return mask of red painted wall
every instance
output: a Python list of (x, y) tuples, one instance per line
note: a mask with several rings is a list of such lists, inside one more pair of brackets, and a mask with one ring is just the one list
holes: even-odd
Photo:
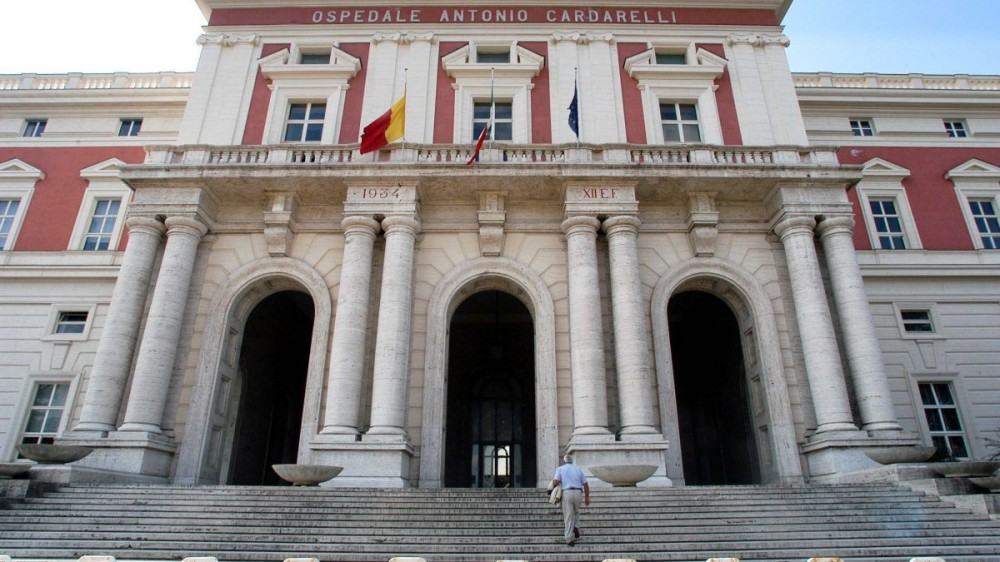
[[(129, 164), (143, 163), (146, 151), (140, 147), (40, 147), (36, 148), (0, 148), (0, 163), (16, 158), (44, 172), (45, 178), (37, 182), (14, 247), (14, 251), (63, 251), (67, 250), (82, 200), (89, 182), (80, 176), (81, 170), (115, 157)], [(126, 236), (124, 233), (119, 248), (124, 249)]]
[[(920, 148), (916, 147), (842, 147), (838, 153), (841, 164), (862, 164), (877, 157), (910, 170), (910, 177), (902, 181), (923, 248), (927, 250), (973, 250), (974, 246), (952, 181), (945, 178), (945, 173), (974, 158), (1000, 167), (1000, 149), (949, 147)], [(849, 196), (855, 208), (855, 219), (857, 223), (854, 238), (857, 249), (869, 251), (872, 247), (856, 190), (852, 189)]]
[[(437, 90), (436, 95), (433, 139), (435, 144), (451, 144), (457, 140), (453, 138), (454, 132), (454, 110), (456, 97), (454, 88), (455, 80), (448, 76), (439, 58), (437, 73)], [(468, 44), (463, 42), (440, 42), (439, 47), (439, 57), (443, 58)]]
[[(251, 100), (248, 117), (242, 141), (243, 145), (258, 145), (263, 143), (263, 134), (266, 122), (269, 103), (271, 98), (270, 81), (264, 77), (258, 64)], [(262, 47), (261, 59), (287, 48), (290, 48), (290, 44), (267, 44)]]
[(626, 139), (628, 143), (641, 144), (647, 143), (641, 94), (639, 90), (638, 80), (631, 77), (625, 69), (625, 63), (626, 59), (647, 50), (648, 46), (644, 43), (618, 43), (619, 67), (622, 86), (622, 94), (626, 132)]
[[(722, 76), (715, 81), (716, 88), (716, 102), (723, 135), (723, 145), (742, 145), (743, 143), (731, 80), (728, 64)], [(722, 58), (726, 57), (724, 46), (720, 44), (697, 44), (697, 47), (703, 49)]]
[(370, 43), (345, 43), (338, 46), (341, 50), (361, 60), (361, 69), (355, 77), (348, 81), (349, 88), (346, 93), (339, 142), (343, 144), (352, 144), (360, 141), (362, 105), (366, 85), (368, 60), (370, 49)]
[[(532, 143), (552, 143), (551, 117), (551, 107), (549, 93), (549, 66), (545, 64), (537, 76), (532, 79), (531, 101)], [(526, 42), (518, 44), (530, 51), (547, 59), (548, 44), (544, 42)]]

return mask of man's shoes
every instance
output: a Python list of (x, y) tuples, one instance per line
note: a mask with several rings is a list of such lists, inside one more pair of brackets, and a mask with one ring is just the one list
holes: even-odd
[(578, 528), (576, 527), (573, 528), (574, 537), (578, 539), (579, 537), (580, 539), (581, 534)]
[(566, 545), (571, 547), (575, 546), (576, 541), (574, 540), (572, 540), (566, 543)]

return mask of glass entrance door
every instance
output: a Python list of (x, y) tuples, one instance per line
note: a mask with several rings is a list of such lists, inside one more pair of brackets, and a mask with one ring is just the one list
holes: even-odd
[[(523, 434), (521, 424), (520, 405), (516, 401), (503, 398), (474, 400), (472, 409), (471, 486), (485, 488), (519, 487), (523, 485), (522, 454), (522, 442)], [(487, 386), (494, 387), (510, 387), (501, 380)]]

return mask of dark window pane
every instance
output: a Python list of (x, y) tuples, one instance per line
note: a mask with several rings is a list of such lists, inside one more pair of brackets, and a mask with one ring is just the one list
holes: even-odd
[(308, 141), (318, 141), (321, 139), (323, 127), (322, 124), (308, 124), (305, 140)]
[(301, 120), (305, 118), (307, 105), (305, 104), (291, 104), (289, 111), (289, 119), (297, 120)]
[(44, 424), (43, 433), (58, 433), (59, 425), (61, 418), (62, 410), (50, 410)]
[(41, 384), (38, 385), (33, 405), (36, 406), (48, 406), (54, 393), (55, 385), (49, 384)]
[(331, 58), (330, 53), (302, 53), (300, 61), (301, 64), (329, 64)]
[(494, 138), (497, 140), (512, 140), (512, 125), (509, 123), (496, 123), (495, 126)]
[(287, 124), (286, 131), (284, 141), (289, 142), (287, 141), (295, 142), (300, 141), (302, 138), (303, 125), (295, 123), (293, 124)]
[(682, 120), (697, 120), (698, 118), (697, 109), (695, 105), (691, 104), (680, 104), (680, 112)]
[(326, 104), (314, 104), (310, 106), (309, 117), (310, 120), (321, 120), (325, 118)]
[(510, 54), (509, 50), (504, 52), (477, 52), (477, 63), (510, 63)]
[(656, 64), (663, 64), (682, 65), (686, 64), (686, 54), (656, 53), (655, 58)]
[(882, 206), (880, 201), (874, 200), (870, 200), (869, 204), (873, 214), (878, 215), (884, 214), (882, 211)]
[(936, 405), (936, 399), (933, 392), (931, 385), (927, 384), (920, 384), (919, 389), (921, 400), (923, 405)]
[(944, 425), (938, 410), (925, 410), (929, 430), (933, 432), (939, 432), (944, 430)]
[(955, 404), (949, 383), (937, 383), (932, 386), (934, 386), (934, 390), (938, 398), (938, 403), (942, 405), (953, 405)]
[(495, 119), (512, 119), (512, 103), (495, 103)]
[(666, 124), (663, 126), (664, 138), (664, 142), (680, 142), (680, 128), (676, 125), (670, 124)]
[(486, 103), (478, 102), (474, 104), (474, 110), (473, 119), (488, 119), (490, 116), (490, 112), (491, 104), (487, 102)]
[(968, 458), (969, 455), (964, 438), (960, 436), (949, 436), (948, 441), (952, 454), (956, 458)]
[(675, 104), (661, 104), (660, 108), (661, 116), (661, 120), (675, 121), (678, 120), (677, 113), (677, 109)]
[(25, 430), (26, 432), (37, 433), (41, 431), (42, 429), (45, 417), (45, 410), (35, 410), (30, 412), (27, 424)]
[(479, 136), (481, 135), (483, 130), (486, 126), (486, 122), (473, 122), (473, 140), (478, 140)]
[(950, 408), (941, 410), (941, 411), (946, 431), (962, 431), (962, 427), (957, 410)]
[(58, 384), (56, 386), (54, 395), (51, 402), (53, 406), (64, 406), (66, 403), (66, 399), (68, 395), (69, 385), (67, 384)]
[(684, 141), (688, 143), (700, 142), (701, 140), (700, 129), (698, 125), (694, 124), (684, 124), (683, 127), (684, 137)]

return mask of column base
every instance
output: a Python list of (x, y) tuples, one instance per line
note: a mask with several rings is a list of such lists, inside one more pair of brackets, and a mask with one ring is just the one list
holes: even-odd
[[(887, 450), (898, 449), (904, 458), (907, 449), (913, 449), (919, 444), (915, 439), (907, 438), (877, 439), (873, 438), (855, 439), (835, 439), (829, 438), (821, 441), (811, 442), (802, 447), (802, 451), (806, 458), (809, 470), (809, 479), (812, 483), (827, 484), (865, 482), (869, 478), (863, 475), (873, 472), (884, 472), (886, 466), (872, 459), (867, 453), (879, 451), (884, 457)], [(908, 435), (904, 432), (897, 435), (903, 436)]]
[(158, 433), (134, 432), (110, 432), (106, 438), (86, 438), (86, 432), (75, 432), (58, 441), (61, 443), (93, 447), (95, 451), (71, 465), (55, 466), (45, 478), (55, 482), (108, 482), (131, 483), (168, 483), (170, 469), (177, 447), (173, 440)]
[(571, 442), (568, 448), (569, 453), (573, 455), (574, 461), (586, 474), (591, 487), (608, 487), (612, 485), (595, 477), (588, 468), (592, 466), (615, 465), (656, 465), (656, 470), (650, 478), (638, 483), (638, 487), (657, 487), (672, 486), (673, 482), (666, 475), (665, 453), (668, 448), (668, 442), (661, 437), (657, 439), (651, 439), (647, 441)]
[(319, 435), (309, 446), (308, 458), (299, 460), (303, 463), (342, 466), (343, 470), (337, 477), (321, 485), (330, 487), (401, 488), (415, 486), (415, 482), (410, 480), (410, 463), (414, 455), (414, 450), (407, 442), (387, 442), (376, 440), (368, 440), (361, 442), (345, 442), (331, 439), (326, 435)]

